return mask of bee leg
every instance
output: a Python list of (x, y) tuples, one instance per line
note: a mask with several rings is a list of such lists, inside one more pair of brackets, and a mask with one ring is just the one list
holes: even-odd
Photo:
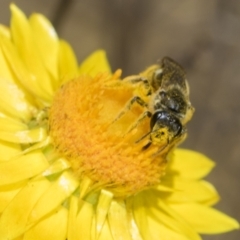
[(128, 76), (122, 79), (123, 80), (119, 79), (111, 80), (107, 82), (106, 81), (105, 87), (111, 87), (111, 88), (124, 86), (124, 84), (134, 85), (139, 83), (143, 81), (145, 79), (139, 75), (131, 75), (133, 76)]
[(144, 78), (142, 76), (138, 75), (131, 75), (133, 76), (128, 76), (122, 79), (122, 81), (132, 83), (130, 84), (135, 84), (143, 81)]
[(162, 154), (164, 150), (168, 150), (172, 147), (169, 145), (169, 141), (167, 144), (162, 147), (156, 152), (151, 156), (155, 157), (157, 156), (161, 153)]
[(135, 88), (136, 90), (136, 85), (139, 92), (140, 90), (141, 94), (142, 95), (147, 96), (151, 95), (152, 92), (150, 84), (147, 78), (143, 77), (139, 75), (131, 75), (133, 76), (129, 76), (121, 80), (118, 79), (118, 80), (111, 81), (106, 83), (105, 86), (107, 88), (120, 88), (124, 86), (124, 84), (129, 85)]
[(138, 127), (138, 126), (141, 122), (147, 118), (151, 118), (152, 114), (150, 111), (146, 111), (144, 112), (140, 115), (140, 116), (130, 127), (127, 132), (128, 133), (130, 132), (137, 127)]
[(127, 84), (131, 84), (134, 85), (144, 81), (144, 80), (148, 80), (147, 79), (142, 77), (139, 75), (131, 75), (133, 76), (128, 76), (122, 79), (123, 80), (119, 79), (113, 81), (109, 81), (106, 85), (107, 86), (114, 87), (118, 87), (122, 85), (123, 83)]
[(132, 83), (130, 84), (135, 84), (142, 83), (143, 88), (142, 92), (144, 92), (144, 95), (147, 96), (151, 95), (152, 93), (151, 87), (149, 82), (148, 79), (139, 75), (132, 75), (134, 76), (129, 76), (123, 79), (122, 81)]
[(118, 115), (114, 120), (112, 123), (116, 122), (118, 120), (125, 114), (129, 111), (130, 111), (133, 105), (134, 104), (136, 103), (143, 107), (147, 107), (148, 105), (147, 103), (138, 96), (134, 96), (126, 105), (124, 108)]

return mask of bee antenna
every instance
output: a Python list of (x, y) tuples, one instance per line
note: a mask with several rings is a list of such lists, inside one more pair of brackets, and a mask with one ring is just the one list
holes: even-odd
[(168, 139), (167, 143), (155, 153), (151, 156), (155, 157), (163, 151), (169, 144), (169, 139)]
[(148, 132), (148, 133), (144, 135), (139, 139), (135, 142), (136, 144), (143, 140), (145, 138), (150, 134), (153, 132), (151, 131)]
[(150, 131), (146, 134), (144, 135), (139, 139), (134, 143), (139, 143), (141, 141), (146, 137), (152, 133), (156, 132), (159, 130), (157, 129), (153, 131)]

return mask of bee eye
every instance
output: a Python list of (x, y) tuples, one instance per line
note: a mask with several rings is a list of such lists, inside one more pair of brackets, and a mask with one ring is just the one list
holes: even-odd
[(150, 128), (153, 129), (154, 126), (158, 120), (162, 117), (163, 113), (161, 112), (156, 112), (151, 118), (150, 124)]
[(159, 125), (160, 126), (164, 126), (168, 127), (169, 131), (173, 132), (174, 136), (177, 136), (181, 134), (182, 130), (182, 125), (179, 119), (173, 115), (168, 112), (164, 111), (158, 111), (160, 112), (156, 112), (152, 117), (150, 123), (150, 127), (152, 130), (157, 122)]

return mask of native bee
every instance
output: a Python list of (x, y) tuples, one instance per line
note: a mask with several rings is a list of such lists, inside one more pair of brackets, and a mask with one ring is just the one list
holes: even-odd
[(135, 85), (137, 90), (134, 97), (129, 101), (124, 109), (123, 109), (115, 120), (119, 119), (124, 114), (132, 108), (133, 104), (138, 104), (144, 108), (143, 114), (139, 118), (130, 128), (129, 131), (136, 127), (146, 118), (150, 118), (150, 128), (149, 132), (136, 142), (138, 142), (147, 137), (149, 137), (149, 141), (143, 148), (143, 150), (148, 148), (152, 144), (161, 146), (159, 152), (169, 149), (183, 140), (186, 135), (186, 124), (192, 117), (194, 110), (189, 99), (189, 88), (184, 69), (177, 63), (169, 57), (164, 57), (160, 63), (149, 67), (138, 75), (128, 76), (121, 81), (130, 83)]

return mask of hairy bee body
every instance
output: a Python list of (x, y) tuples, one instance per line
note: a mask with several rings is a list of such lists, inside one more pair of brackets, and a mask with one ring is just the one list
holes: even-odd
[(173, 60), (168, 57), (164, 57), (160, 65), (154, 65), (154, 67), (149, 67), (147, 70), (140, 74), (148, 79), (151, 90), (151, 97), (148, 106), (151, 112), (154, 112), (160, 110), (165, 110), (171, 112), (181, 120), (182, 124), (186, 124), (191, 118), (194, 111), (189, 99), (189, 86), (186, 78), (186, 74), (183, 68), (177, 63)]
[(150, 131), (139, 140), (140, 142), (144, 137), (149, 137), (149, 142), (143, 148), (143, 150), (147, 148), (152, 144), (159, 146), (159, 153), (165, 149), (169, 149), (183, 140), (186, 136), (186, 124), (191, 119), (194, 112), (194, 109), (191, 104), (189, 98), (189, 88), (184, 69), (177, 63), (169, 57), (164, 57), (160, 63), (149, 67), (138, 75), (130, 76), (123, 79), (123, 82), (133, 83), (136, 88), (136, 95), (129, 102), (124, 110), (119, 115), (116, 119), (117, 119), (131, 109), (132, 105), (136, 103), (140, 105), (144, 108), (144, 114), (131, 126), (130, 130), (138, 126), (138, 124), (146, 118), (150, 118)]

